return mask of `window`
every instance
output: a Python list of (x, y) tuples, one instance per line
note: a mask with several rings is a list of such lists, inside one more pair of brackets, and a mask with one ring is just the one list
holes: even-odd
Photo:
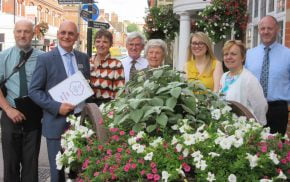
[(266, 0), (262, 0), (261, 3), (260, 13), (260, 17), (264, 17), (266, 14)]
[(278, 22), (280, 29), (280, 31), (278, 35), (277, 41), (281, 44), (283, 44), (283, 40), (284, 30), (284, 21), (283, 20)]
[(253, 7), (253, 0), (249, 0), (248, 3), (248, 10), (249, 18), (249, 22), (252, 22), (252, 17), (253, 9), (252, 11)]
[(268, 12), (273, 12), (274, 10), (274, 0), (268, 0)]
[(254, 17), (258, 17), (259, 5), (259, 0), (255, 0), (254, 3), (255, 3), (254, 6)]
[(276, 5), (276, 12), (278, 13), (286, 11), (285, 10), (285, 0), (277, 0)]
[(253, 39), (253, 47), (256, 47), (258, 44), (258, 35), (259, 37), (258, 32), (258, 25), (256, 25), (255, 27), (254, 25)]

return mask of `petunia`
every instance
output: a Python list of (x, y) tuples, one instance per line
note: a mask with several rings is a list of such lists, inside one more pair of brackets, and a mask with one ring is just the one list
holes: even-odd
[(210, 172), (208, 172), (208, 176), (207, 176), (206, 180), (210, 182), (217, 180), (216, 179), (214, 174)]
[(237, 180), (236, 176), (234, 174), (230, 174), (228, 177), (228, 182), (236, 182)]

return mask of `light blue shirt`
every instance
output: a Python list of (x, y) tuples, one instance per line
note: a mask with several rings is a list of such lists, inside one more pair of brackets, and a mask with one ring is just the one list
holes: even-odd
[[(270, 47), (271, 49), (269, 53), (269, 70), (268, 87), (268, 91), (267, 100), (270, 101), (284, 100), (290, 103), (290, 49), (283, 46), (277, 43), (273, 43)], [(245, 67), (256, 76), (257, 79), (260, 80), (261, 71), (262, 67), (263, 59), (265, 53), (264, 49), (265, 45), (261, 44), (254, 48), (247, 51)]]
[[(0, 81), (2, 81), (6, 78), (12, 73), (13, 69), (19, 62), (20, 56), (20, 52), (21, 50), (16, 46), (9, 48), (1, 52), (0, 53)], [(8, 102), (9, 102), (11, 106), (15, 107), (14, 101), (14, 97), (15, 98), (19, 97), (20, 88), (19, 72), (15, 72), (13, 76), (8, 79), (5, 85), (7, 89), (7, 96), (6, 98)], [(39, 50), (35, 49), (34, 49), (31, 55), (27, 61), (25, 65), (26, 74), (27, 78), (27, 81), (28, 89), (29, 87), (33, 72), (35, 68), (37, 56), (43, 53), (44, 52)]]
[[(65, 69), (68, 76), (69, 76), (69, 70), (67, 60), (66, 54), (69, 53), (60, 46), (57, 46), (58, 49), (60, 53)], [(74, 52), (72, 51), (70, 52), (74, 55), (72, 56), (73, 66), (76, 73), (78, 70), (77, 64)]]

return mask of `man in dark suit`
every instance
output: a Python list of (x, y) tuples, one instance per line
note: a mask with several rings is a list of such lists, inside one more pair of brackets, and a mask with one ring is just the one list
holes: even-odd
[(53, 100), (47, 91), (71, 75), (77, 70), (80, 70), (87, 79), (89, 79), (89, 57), (85, 54), (73, 49), (73, 46), (79, 35), (76, 24), (70, 21), (63, 21), (61, 24), (57, 33), (57, 37), (59, 42), (58, 46), (53, 50), (38, 57), (38, 61), (33, 75), (29, 91), (29, 95), (33, 101), (39, 105), (43, 110), (44, 114), (43, 117), (42, 134), (46, 137), (48, 154), (50, 166), (51, 182), (65, 181), (64, 172), (56, 169), (56, 155), (61, 149), (60, 140), (62, 135), (69, 125), (66, 121), (66, 116), (75, 111), (76, 106), (66, 103), (61, 103)]

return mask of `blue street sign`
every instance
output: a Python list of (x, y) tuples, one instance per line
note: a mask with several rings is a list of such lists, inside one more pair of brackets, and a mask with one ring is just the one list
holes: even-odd
[[(88, 21), (89, 12), (88, 11), (88, 4), (84, 4), (83, 6), (82, 4), (82, 7), (80, 15), (85, 21)], [(92, 20), (95, 21), (98, 19), (99, 15), (99, 10), (96, 4), (93, 4), (92, 11)]]

